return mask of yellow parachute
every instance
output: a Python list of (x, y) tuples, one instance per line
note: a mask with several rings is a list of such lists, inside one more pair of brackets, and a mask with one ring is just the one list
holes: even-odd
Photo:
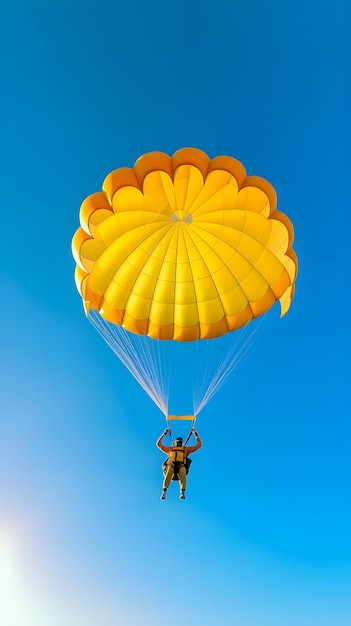
[(134, 334), (147, 336), (159, 340), (174, 340), (181, 342), (215, 338), (244, 326), (251, 320), (265, 313), (276, 301), (280, 300), (282, 316), (288, 311), (293, 295), (297, 269), (297, 257), (292, 249), (293, 228), (289, 219), (276, 209), (276, 195), (272, 186), (264, 179), (247, 175), (242, 163), (228, 156), (220, 156), (211, 160), (203, 151), (185, 147), (171, 157), (161, 152), (148, 153), (138, 159), (133, 168), (120, 168), (108, 175), (103, 184), (103, 190), (87, 197), (80, 209), (80, 227), (74, 235), (72, 249), (77, 264), (75, 278), (87, 315), (92, 308), (105, 320)]
[(76, 282), (87, 311), (92, 307), (105, 319), (135, 333), (159, 339), (173, 339), (184, 341), (215, 337), (236, 329), (268, 310), (276, 300), (280, 300), (283, 314), (289, 309), (296, 273), (296, 256), (292, 250), (293, 228), (288, 218), (276, 210), (276, 194), (269, 182), (257, 177), (247, 177), (243, 166), (231, 157), (218, 157), (211, 160), (200, 149), (180, 149), (173, 157), (157, 152), (146, 154), (136, 162), (134, 169), (125, 168), (114, 171), (104, 180), (103, 191), (91, 195), (83, 202), (80, 214), (81, 227), (73, 238), (73, 252), (77, 263)]

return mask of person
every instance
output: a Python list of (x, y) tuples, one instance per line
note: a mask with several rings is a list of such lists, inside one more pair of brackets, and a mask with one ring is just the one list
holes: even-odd
[(162, 439), (170, 432), (167, 428), (156, 442), (156, 446), (163, 452), (168, 455), (166, 472), (165, 473), (161, 497), (162, 500), (166, 499), (167, 490), (174, 475), (178, 475), (180, 486), (180, 499), (185, 499), (186, 481), (186, 476), (187, 472), (186, 463), (187, 457), (192, 453), (196, 451), (202, 446), (202, 441), (193, 427), (191, 432), (196, 436), (196, 446), (183, 446), (183, 439), (178, 436), (171, 446), (166, 446), (162, 444)]

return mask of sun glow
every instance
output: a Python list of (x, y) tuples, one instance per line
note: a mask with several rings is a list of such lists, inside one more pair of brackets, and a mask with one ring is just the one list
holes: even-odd
[(7, 624), (11, 623), (15, 624), (19, 623), (20, 615), (22, 611), (21, 584), (19, 579), (17, 551), (14, 539), (8, 531), (0, 529), (0, 581), (1, 605), (0, 614), (2, 617), (2, 623)]
[(0, 623), (4, 626), (41, 626), (40, 615), (37, 610), (38, 607), (33, 606), (33, 600), (27, 575), (24, 550), (24, 535), (15, 528), (10, 527), (8, 528), (0, 528)]

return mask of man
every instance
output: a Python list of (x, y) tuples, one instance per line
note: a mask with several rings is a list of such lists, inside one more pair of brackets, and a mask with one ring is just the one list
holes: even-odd
[(156, 446), (168, 456), (166, 473), (164, 478), (161, 499), (166, 499), (166, 493), (172, 478), (174, 475), (178, 475), (180, 486), (180, 499), (185, 499), (186, 479), (186, 475), (187, 471), (186, 466), (186, 462), (188, 455), (198, 450), (202, 445), (202, 441), (193, 427), (192, 432), (196, 438), (196, 446), (183, 446), (183, 439), (178, 436), (171, 446), (166, 446), (162, 444), (162, 438), (169, 433), (169, 429), (165, 430), (156, 443)]

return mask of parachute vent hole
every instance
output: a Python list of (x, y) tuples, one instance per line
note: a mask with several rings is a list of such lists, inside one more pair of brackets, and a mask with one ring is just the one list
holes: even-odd
[(173, 213), (170, 218), (172, 222), (181, 222), (192, 223), (192, 215), (189, 214), (183, 217), (179, 217), (174, 213)]

